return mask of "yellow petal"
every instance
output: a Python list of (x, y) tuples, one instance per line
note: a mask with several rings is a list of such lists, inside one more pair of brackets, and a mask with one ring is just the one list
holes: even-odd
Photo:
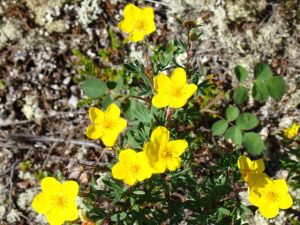
[(87, 137), (94, 140), (97, 139), (98, 139), (103, 136), (103, 130), (101, 126), (95, 125), (89, 125), (86, 130), (86, 132), (85, 132)]
[(118, 120), (116, 128), (115, 128), (117, 132), (121, 132), (126, 128), (127, 124), (127, 120), (126, 120), (123, 118), (119, 118), (119, 120)]
[(47, 193), (56, 193), (61, 191), (62, 189), (62, 184), (59, 182), (53, 177), (48, 177), (44, 178), (41, 182), (41, 186), (42, 192)]
[(70, 200), (75, 199), (78, 194), (79, 188), (79, 186), (77, 182), (73, 181), (69, 180), (71, 181), (66, 181), (62, 183), (62, 186), (63, 192), (66, 196), (67, 195)]
[(91, 121), (95, 124), (99, 124), (103, 121), (104, 117), (104, 112), (101, 110), (95, 107), (91, 107), (90, 109), (89, 107), (89, 116)]
[(51, 208), (50, 202), (49, 195), (48, 195), (44, 193), (38, 193), (34, 198), (32, 202), (32, 208), (36, 211), (41, 214), (44, 214), (48, 212)]
[(184, 88), (184, 92), (182, 93), (184, 93), (184, 97), (187, 99), (191, 97), (196, 91), (197, 90), (197, 86), (194, 84), (186, 84)]
[(120, 161), (126, 164), (129, 162), (134, 161), (136, 161), (137, 153), (132, 149), (126, 149), (122, 151), (121, 151), (119, 155), (119, 161)]
[(129, 185), (134, 185), (136, 182), (137, 181), (135, 177), (133, 176), (129, 176), (127, 177), (123, 180), (124, 182), (125, 183)]
[(118, 133), (112, 132), (106, 132), (101, 138), (102, 141), (105, 146), (110, 147), (114, 146), (114, 145), (116, 142), (118, 137)]
[(264, 216), (266, 218), (273, 218), (277, 215), (279, 211), (279, 207), (275, 204), (273, 203), (265, 202), (265, 203), (260, 205), (259, 208), (259, 210), (262, 216)]
[(130, 33), (129, 38), (132, 42), (137, 42), (143, 40), (145, 35), (144, 34), (141, 30), (135, 29)]
[(166, 163), (168, 164), (166, 165), (167, 167), (170, 171), (174, 171), (179, 168), (181, 163), (181, 159), (178, 157), (174, 158), (171, 158), (167, 159)]
[(188, 145), (187, 141), (183, 140), (175, 140), (168, 142), (167, 147), (172, 153), (172, 156), (175, 157), (179, 157), (185, 150), (188, 146)]
[(261, 199), (260, 194), (254, 189), (249, 188), (249, 199), (248, 197), (249, 202), (255, 206), (259, 206), (260, 205), (262, 200)]
[(143, 8), (141, 13), (142, 13), (143, 18), (149, 20), (153, 20), (154, 18), (154, 11), (152, 7), (147, 7)]
[(166, 75), (162, 73), (160, 73), (160, 74), (154, 77), (153, 80), (154, 86), (154, 90), (160, 93), (168, 94), (170, 90), (171, 81), (169, 77)]
[(166, 160), (157, 160), (159, 161), (155, 162), (154, 166), (152, 167), (153, 171), (153, 173), (163, 173), (165, 172), (167, 168), (167, 164)]
[(280, 196), (279, 200), (278, 205), (280, 209), (286, 209), (290, 208), (293, 204), (293, 200), (290, 195), (291, 194), (284, 194)]
[(123, 19), (125, 20), (120, 21), (118, 25), (119, 29), (126, 33), (129, 33), (133, 31), (134, 27), (134, 22), (132, 20), (128, 19)]
[(184, 106), (187, 102), (188, 99), (184, 98), (180, 98), (172, 97), (171, 99), (170, 97), (169, 103), (169, 107), (174, 108), (180, 108)]
[(250, 169), (252, 171), (254, 171), (258, 173), (262, 173), (265, 169), (265, 167), (263, 159), (258, 159), (260, 160), (256, 160), (252, 161)]
[(186, 83), (186, 73), (184, 69), (182, 68), (176, 68), (173, 72), (171, 76), (171, 78), (172, 86), (177, 87), (183, 87)]
[(274, 182), (264, 173), (259, 173), (249, 172), (248, 175), (247, 180), (247, 184), (248, 182), (249, 186), (254, 187), (259, 190), (261, 190), (258, 188), (263, 188), (270, 184)]
[(168, 95), (162, 94), (155, 94), (152, 99), (152, 105), (158, 108), (162, 108), (168, 106), (168, 105), (170, 101), (170, 97)]
[(105, 113), (105, 115), (104, 119), (107, 120), (113, 119), (115, 120), (119, 118), (120, 116), (120, 112), (121, 114), (120, 108), (114, 103), (113, 103), (109, 105)]
[(123, 15), (125, 19), (130, 19), (135, 20), (139, 18), (141, 14), (142, 10), (133, 4), (131, 3), (125, 6)]
[(116, 163), (112, 168), (112, 175), (115, 179), (119, 179), (121, 180), (127, 177), (128, 176), (128, 172), (126, 166), (125, 168), (124, 164), (119, 162), (120, 163)]
[(159, 148), (157, 147), (156, 146), (153, 142), (146, 142), (145, 144), (144, 142), (143, 148), (143, 152), (144, 152), (147, 159), (150, 164), (151, 165), (152, 165), (158, 160)]
[(277, 192), (285, 194), (288, 193), (288, 186), (285, 180), (281, 179), (277, 179), (279, 180), (274, 180), (273, 183), (273, 187), (275, 190)]
[(241, 171), (245, 170), (249, 170), (250, 165), (252, 165), (252, 161), (247, 157), (243, 155), (239, 157), (238, 162), (238, 167)]
[(70, 221), (72, 221), (77, 220), (78, 216), (78, 210), (75, 202), (75, 198), (74, 201), (69, 203), (67, 208), (64, 211), (65, 216), (65, 220)]
[(51, 210), (51, 212), (50, 212), (45, 215), (47, 220), (50, 225), (62, 225), (65, 221), (65, 217), (64, 212), (63, 212), (59, 209), (54, 209), (56, 210)]
[(162, 146), (161, 147), (163, 148), (166, 147), (168, 142), (170, 133), (168, 129), (162, 126), (159, 126), (152, 131), (151, 136), (151, 142), (152, 142), (158, 147)]
[(146, 156), (144, 152), (138, 152), (136, 156), (137, 156), (137, 161), (140, 167), (140, 169), (138, 173), (136, 175), (137, 180), (140, 181), (144, 180), (145, 179), (150, 178), (152, 174), (152, 170), (149, 164)]

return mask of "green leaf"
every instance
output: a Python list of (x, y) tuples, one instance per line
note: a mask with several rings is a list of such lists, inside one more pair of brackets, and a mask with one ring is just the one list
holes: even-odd
[(261, 154), (265, 148), (264, 142), (263, 141), (260, 135), (256, 133), (252, 132), (247, 132), (249, 133), (245, 133), (243, 137), (243, 145), (244, 145), (247, 152), (252, 155), (256, 156)]
[(225, 139), (227, 140), (231, 140), (237, 145), (241, 145), (242, 143), (242, 135), (241, 130), (237, 127), (231, 127), (226, 131), (225, 135)]
[(272, 70), (271, 69), (267, 64), (259, 63), (255, 65), (254, 72), (254, 76), (256, 81), (266, 81), (273, 76)]
[(145, 192), (141, 190), (136, 190), (138, 191), (133, 191), (133, 194), (138, 195), (145, 195)]
[(228, 127), (228, 125), (227, 121), (224, 120), (220, 120), (216, 122), (212, 125), (212, 134), (217, 136), (221, 135), (225, 132)]
[(81, 87), (85, 94), (90, 98), (97, 98), (103, 96), (107, 88), (106, 84), (101, 80), (97, 78), (92, 78), (85, 81), (81, 84)]
[(270, 94), (275, 100), (279, 100), (284, 94), (286, 92), (286, 88), (287, 88), (285, 83), (282, 77), (276, 76), (275, 76), (271, 78), (267, 81), (267, 87)]
[(233, 96), (235, 104), (240, 105), (242, 104), (247, 100), (248, 96), (248, 92), (247, 88), (243, 86), (239, 86), (234, 92), (234, 95)]
[(118, 213), (111, 216), (111, 220), (115, 222), (121, 221), (125, 219), (127, 216), (128, 215), (124, 212), (120, 212), (122, 213)]
[(218, 212), (219, 212), (225, 215), (230, 215), (230, 210), (227, 209), (223, 207), (219, 207), (221, 208), (218, 208)]
[(236, 66), (234, 70), (237, 78), (240, 81), (238, 82), (242, 82), (246, 80), (248, 76), (248, 72), (247, 71), (243, 66), (239, 65), (237, 66)]
[(235, 106), (230, 106), (228, 107), (227, 108), (225, 114), (225, 116), (228, 122), (229, 121), (233, 121), (238, 117), (240, 112), (238, 108)]
[(272, 77), (273, 75), (272, 69), (266, 64), (262, 63), (259, 63), (255, 65), (254, 70), (254, 76), (255, 80), (264, 82), (265, 81), (266, 81)]
[(256, 127), (259, 123), (259, 122), (255, 115), (251, 113), (246, 112), (244, 113), (243, 113), (237, 118), (236, 123), (237, 127), (238, 127), (243, 130), (250, 130)]
[(255, 81), (253, 87), (252, 96), (253, 94), (254, 99), (260, 102), (264, 102), (268, 99), (269, 95), (268, 89), (266, 84), (262, 82), (259, 82)]

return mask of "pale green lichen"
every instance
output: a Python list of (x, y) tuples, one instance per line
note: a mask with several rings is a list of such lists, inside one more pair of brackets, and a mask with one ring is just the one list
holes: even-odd
[(19, 21), (15, 20), (10, 20), (4, 23), (5, 24), (0, 25), (0, 50), (4, 47), (6, 46), (9, 41), (14, 41), (20, 39), (22, 36), (22, 32), (20, 28), (20, 24)]

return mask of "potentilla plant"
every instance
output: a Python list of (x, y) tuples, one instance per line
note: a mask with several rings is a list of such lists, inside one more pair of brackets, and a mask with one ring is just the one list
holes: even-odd
[[(243, 111), (243, 104), (247, 103), (249, 86), (244, 84), (248, 77), (248, 71), (240, 65), (235, 68), (236, 77), (239, 82), (238, 87), (226, 92), (212, 82), (211, 76), (206, 76), (205, 69), (197, 67), (192, 61), (193, 53), (199, 32), (199, 26), (192, 21), (183, 21), (182, 26), (185, 36), (179, 40), (171, 40), (166, 47), (162, 45), (151, 48), (146, 40), (156, 29), (154, 10), (150, 7), (141, 8), (129, 3), (123, 11), (123, 18), (117, 26), (126, 34), (126, 41), (142, 45), (144, 49), (145, 63), (135, 61), (124, 64), (124, 71), (116, 72), (117, 76), (105, 82), (98, 77), (96, 66), (76, 51), (89, 73), (79, 79), (83, 90), (87, 97), (82, 104), (90, 106), (88, 113), (90, 122), (85, 131), (87, 137), (103, 145), (102, 157), (106, 152), (110, 161), (106, 168), (100, 167), (101, 156), (90, 169), (85, 164), (69, 165), (68, 169), (75, 168), (71, 176), (76, 179), (80, 173), (91, 176), (84, 180), (59, 182), (55, 178), (47, 177), (41, 181), (41, 193), (35, 196), (32, 206), (35, 211), (44, 215), (50, 225), (60, 225), (65, 222), (73, 224), (179, 224), (184, 221), (188, 224), (245, 224), (256, 209), (264, 218), (274, 218), (282, 210), (290, 208), (294, 202), (289, 192), (287, 182), (281, 179), (273, 179), (267, 175), (262, 154), (267, 147), (259, 133), (259, 121), (254, 113)], [(254, 78), (252, 90), (253, 98), (263, 104), (270, 96), (277, 101), (284, 95), (286, 88), (283, 78), (273, 75), (271, 68), (267, 64), (258, 63), (254, 68)], [(287, 140), (291, 140), (297, 136), (299, 125), (294, 125), (283, 132)], [(223, 99), (228, 105), (223, 116), (216, 107), (217, 102)], [(249, 204), (245, 206), (239, 197), (240, 192), (247, 192)], [(186, 63), (177, 62), (176, 57), (183, 53), (188, 53)], [(80, 197), (82, 203), (76, 206), (75, 197)], [(103, 173), (107, 175), (99, 177), (99, 172)], [(101, 51), (100, 56), (106, 55)]]

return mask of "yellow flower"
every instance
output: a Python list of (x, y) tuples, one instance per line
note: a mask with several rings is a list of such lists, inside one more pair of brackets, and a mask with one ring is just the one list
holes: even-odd
[(123, 14), (124, 18), (118, 25), (119, 29), (126, 33), (129, 33), (129, 39), (133, 42), (137, 42), (143, 40), (145, 36), (150, 34), (156, 30), (156, 28), (154, 20), (154, 13), (153, 8), (149, 7), (144, 7), (146, 8), (141, 9), (137, 7), (133, 4), (128, 4), (125, 8)]
[(296, 137), (298, 133), (299, 127), (300, 126), (296, 123), (293, 123), (292, 127), (289, 127), (284, 130), (284, 136), (289, 139), (292, 139)]
[(86, 135), (91, 139), (97, 139), (101, 138), (102, 141), (106, 146), (111, 147), (114, 145), (117, 139), (119, 134), (125, 129), (127, 125), (127, 121), (124, 119), (119, 117), (121, 112), (119, 108), (116, 104), (112, 103), (113, 104), (110, 104), (105, 112), (95, 107), (91, 107), (89, 110), (89, 117), (93, 124), (88, 126), (86, 130)]
[(251, 186), (258, 186), (260, 182), (261, 183), (264, 183), (264, 179), (268, 176), (267, 175), (263, 173), (265, 169), (265, 167), (264, 163), (262, 159), (252, 161), (247, 157), (243, 155), (239, 157), (238, 162), (238, 167), (240, 171), (242, 174), (243, 180), (249, 184)]
[(112, 168), (112, 174), (115, 179), (123, 180), (123, 182), (129, 185), (133, 185), (138, 181), (142, 181), (146, 179), (151, 177), (152, 173), (152, 171), (149, 165), (146, 157), (143, 152), (138, 152), (137, 154), (134, 150), (130, 149), (124, 149), (119, 155), (119, 162), (115, 164)]
[(33, 209), (39, 213), (45, 215), (47, 220), (50, 225), (60, 225), (67, 221), (75, 221), (78, 217), (78, 212), (75, 200), (78, 193), (79, 187), (77, 182), (73, 181), (66, 181), (62, 183), (58, 182), (55, 178), (51, 177), (45, 177), (41, 182), (41, 188), (42, 192), (36, 195), (33, 200), (32, 205)]
[(184, 140), (177, 140), (169, 141), (169, 137), (170, 133), (168, 129), (164, 127), (160, 126), (152, 130), (150, 142), (145, 143), (143, 147), (143, 151), (144, 151), (151, 167), (152, 167), (154, 173), (163, 173), (167, 169), (173, 171), (180, 167), (181, 161), (180, 155), (183, 153), (188, 146), (188, 143)]
[(275, 217), (278, 213), (280, 208), (281, 209), (286, 209), (291, 207), (293, 203), (293, 201), (289, 193), (288, 192), (288, 187), (285, 180), (274, 180), (274, 181), (269, 178), (267, 184), (260, 188), (254, 188), (250, 189), (250, 195), (249, 200), (253, 205), (257, 206), (260, 212), (263, 216), (267, 218), (271, 218)]
[(196, 84), (187, 84), (186, 77), (186, 73), (184, 69), (180, 68), (176, 68), (170, 77), (162, 73), (154, 77), (153, 81), (154, 83), (154, 89), (156, 92), (152, 99), (152, 103), (155, 107), (160, 108), (167, 106), (174, 108), (178, 108), (182, 107), (186, 104), (188, 99), (196, 92), (197, 88)]

